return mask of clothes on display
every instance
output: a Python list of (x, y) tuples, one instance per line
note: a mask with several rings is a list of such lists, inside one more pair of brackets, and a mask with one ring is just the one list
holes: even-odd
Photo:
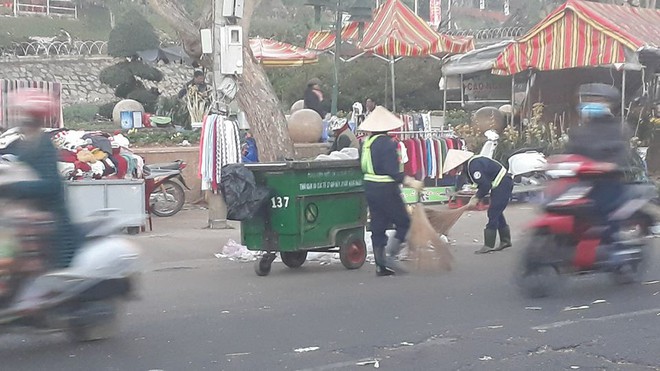
[(90, 132), (74, 130), (50, 130), (51, 139), (58, 151), (58, 167), (63, 178), (68, 179), (138, 179), (143, 177), (144, 160), (139, 156), (135, 154), (128, 148), (129, 140), (121, 134), (113, 135), (100, 132)]
[(15, 112), (9, 108), (8, 101), (8, 97), (15, 91), (23, 89), (39, 89), (55, 97), (59, 103), (59, 114), (55, 115), (44, 123), (44, 127), (51, 128), (60, 128), (63, 124), (62, 101), (61, 102), (62, 84), (55, 82), (34, 81), (20, 80), (14, 80), (0, 79), (0, 127), (5, 129), (10, 127), (10, 123), (14, 123), (18, 122)]
[(200, 139), (200, 147), (199, 170), (198, 175), (202, 181), (202, 190), (211, 190), (217, 193), (220, 184), (222, 169), (225, 165), (241, 163), (242, 159), (241, 148), (238, 123), (225, 119), (221, 116), (213, 114), (206, 117), (202, 126), (202, 133)]
[[(465, 141), (459, 138), (452, 136), (442, 136), (441, 131), (421, 131), (417, 132), (413, 131), (408, 132), (403, 131), (397, 134), (400, 135), (402, 146), (402, 157), (407, 158), (404, 167), (405, 174), (420, 180), (430, 179), (435, 180), (443, 179), (446, 175), (452, 176), (456, 176), (456, 171), (452, 170), (447, 174), (443, 174), (442, 170), (448, 149), (465, 149), (466, 145)], [(406, 137), (410, 137), (407, 139), (402, 139)]]

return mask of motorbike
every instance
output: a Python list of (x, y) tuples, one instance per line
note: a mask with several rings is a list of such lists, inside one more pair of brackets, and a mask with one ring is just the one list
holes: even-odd
[[(546, 174), (550, 179), (546, 188), (544, 213), (530, 224), (530, 238), (523, 251), (520, 264), (516, 272), (516, 280), (524, 295), (531, 297), (542, 297), (550, 295), (560, 286), (562, 277), (573, 274), (608, 273), (617, 284), (624, 284), (639, 281), (646, 270), (652, 240), (648, 238), (654, 219), (648, 209), (658, 193), (654, 185), (646, 183), (630, 183), (625, 185), (625, 191), (617, 203), (618, 209), (604, 217), (597, 212), (591, 197), (595, 182), (615, 176), (621, 177), (623, 171), (610, 164), (595, 162), (579, 155), (560, 155), (549, 158)], [(603, 238), (613, 224), (619, 230), (608, 241)]]
[(148, 210), (155, 215), (159, 217), (170, 217), (178, 213), (183, 207), (185, 203), (185, 193), (184, 188), (190, 190), (182, 176), (182, 172), (187, 166), (186, 162), (179, 160), (169, 163), (162, 163), (146, 165), (144, 168), (145, 190), (148, 202)]
[[(508, 160), (508, 171), (512, 174), (515, 185), (533, 185), (535, 186), (542, 185), (546, 182), (545, 171), (547, 161), (544, 154), (537, 148), (522, 148), (512, 153)], [(498, 144), (499, 136), (494, 130), (488, 130), (483, 134), (488, 138), (481, 150), (480, 155), (487, 157), (492, 158), (496, 150)]]

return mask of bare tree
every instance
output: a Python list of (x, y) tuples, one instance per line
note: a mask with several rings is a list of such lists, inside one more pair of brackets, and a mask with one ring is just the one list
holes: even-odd
[[(247, 36), (244, 40), (244, 73), (236, 79), (239, 87), (236, 99), (240, 107), (244, 110), (252, 132), (260, 150), (260, 161), (273, 161), (294, 157), (294, 148), (288, 132), (286, 119), (280, 106), (278, 98), (263, 69), (254, 59)], [(177, 33), (187, 54), (207, 68), (212, 69), (212, 61), (202, 56), (200, 30), (212, 26), (213, 0), (206, 0), (199, 19), (193, 19), (178, 0), (145, 0), (149, 7), (165, 19), (168, 23)], [(244, 15), (239, 24), (244, 28), (244, 34), (249, 34), (250, 23), (255, 9), (259, 4), (260, 0), (245, 0), (244, 7)], [(82, 4), (98, 4), (98, 0), (77, 0)]]

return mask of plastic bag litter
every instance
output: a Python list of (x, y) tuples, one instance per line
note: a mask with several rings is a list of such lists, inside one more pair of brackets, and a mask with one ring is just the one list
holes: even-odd
[(249, 251), (246, 246), (240, 244), (230, 239), (227, 243), (223, 248), (221, 254), (214, 254), (218, 258), (226, 258), (232, 261), (237, 261), (248, 262), (255, 261), (257, 258), (258, 252)]
[(314, 161), (321, 161), (344, 160), (357, 160), (359, 157), (359, 151), (355, 148), (345, 148), (340, 151), (334, 151), (327, 155), (323, 154), (316, 157)]

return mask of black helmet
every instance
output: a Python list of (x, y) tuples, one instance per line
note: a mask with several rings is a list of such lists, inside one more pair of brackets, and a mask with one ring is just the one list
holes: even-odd
[(621, 95), (618, 89), (610, 85), (601, 83), (591, 83), (587, 84), (580, 85), (579, 90), (579, 96), (582, 97), (588, 96), (589, 97), (601, 97), (610, 102), (614, 103), (618, 103), (621, 99)]

